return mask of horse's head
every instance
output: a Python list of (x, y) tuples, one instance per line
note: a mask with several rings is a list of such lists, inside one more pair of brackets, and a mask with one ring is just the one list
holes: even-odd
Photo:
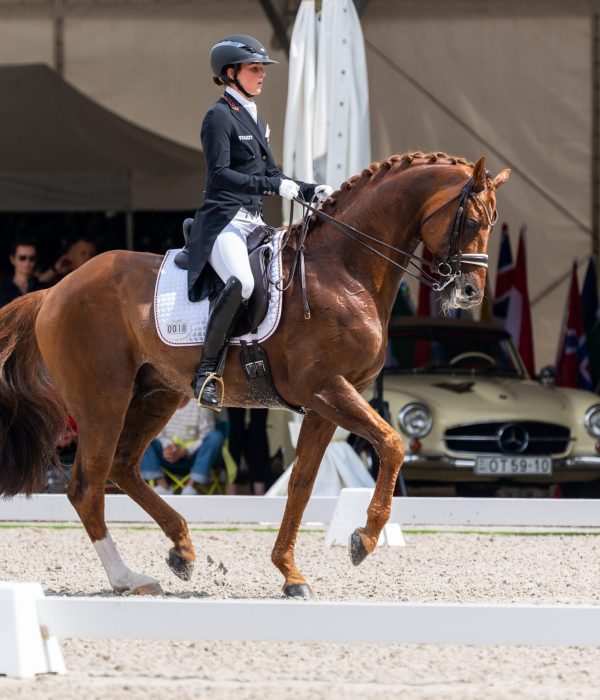
[(474, 166), (471, 175), (457, 182), (461, 174), (455, 171), (452, 182), (440, 188), (426, 201), (422, 210), (420, 233), (425, 246), (431, 253), (434, 259), (432, 270), (440, 276), (439, 288), (442, 294), (442, 309), (459, 308), (469, 308), (480, 303), (484, 295), (487, 266), (487, 253), (489, 237), (497, 217), (496, 206), (496, 190), (508, 180), (510, 169), (504, 169), (493, 180), (485, 168), (485, 160), (482, 156)]

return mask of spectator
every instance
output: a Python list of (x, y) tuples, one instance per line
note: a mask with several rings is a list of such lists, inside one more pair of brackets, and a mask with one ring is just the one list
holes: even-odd
[(160, 434), (148, 447), (141, 461), (141, 475), (147, 481), (155, 481), (155, 491), (163, 496), (171, 492), (163, 468), (180, 471), (189, 471), (190, 477), (181, 494), (186, 495), (193, 495), (197, 494), (196, 485), (209, 484), (211, 469), (220, 456), (224, 441), (224, 433), (215, 428), (215, 415), (212, 410), (198, 407), (195, 402), (185, 399)]
[(264, 495), (269, 475), (270, 464), (269, 447), (266, 425), (268, 409), (249, 409), (249, 421), (246, 426), (247, 409), (241, 408), (228, 408), (229, 424), (229, 448), (232, 456), (239, 468), (237, 482), (229, 487), (228, 492), (234, 495), (237, 491), (236, 487), (242, 480), (240, 476), (242, 460), (243, 457), (248, 468), (247, 477), (252, 495)]
[(10, 257), (10, 262), (14, 270), (12, 277), (4, 281), (0, 287), (0, 306), (4, 306), (20, 296), (30, 292), (35, 291), (41, 288), (40, 280), (34, 275), (37, 258), (37, 248), (35, 243), (29, 240), (22, 239), (15, 242), (11, 248)]
[(95, 243), (87, 238), (79, 238), (72, 243), (67, 252), (58, 258), (52, 267), (46, 270), (39, 275), (40, 281), (46, 284), (52, 284), (79, 267), (96, 255), (97, 252)]

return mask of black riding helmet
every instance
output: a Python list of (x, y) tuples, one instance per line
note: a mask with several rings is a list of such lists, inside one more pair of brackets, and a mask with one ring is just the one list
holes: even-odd
[[(264, 46), (253, 37), (246, 35), (228, 35), (212, 47), (210, 55), (210, 60), (214, 83), (221, 85), (232, 82), (248, 97), (252, 97), (242, 88), (237, 79), (239, 65), (243, 63), (253, 63), (274, 64), (278, 62), (270, 59)], [(234, 78), (231, 82), (226, 74), (228, 66), (234, 66)]]

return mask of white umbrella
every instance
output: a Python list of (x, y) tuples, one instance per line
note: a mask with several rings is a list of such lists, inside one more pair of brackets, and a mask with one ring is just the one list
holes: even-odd
[(359, 19), (352, 0), (323, 0), (319, 22), (315, 13), (315, 0), (302, 0), (293, 28), (290, 49), (288, 95), (284, 136), (284, 172), (296, 179), (326, 183), (336, 187), (352, 175), (361, 171), (371, 160), (367, 70), (363, 38)]
[[(347, 442), (348, 431), (337, 428), (332, 439), (324, 454), (312, 491), (312, 496), (337, 496), (343, 488), (373, 488), (375, 484), (374, 480), (357, 454)], [(287, 496), (289, 479), (293, 468), (292, 463), (267, 492), (265, 496)], [(289, 423), (290, 432), (293, 446), (296, 447), (301, 422), (297, 420)]]
[(352, 0), (323, 0), (319, 30), (316, 97), (314, 116), (313, 156), (317, 181), (321, 181), (336, 187), (351, 176), (359, 172), (370, 163), (371, 159), (367, 69), (363, 37), (359, 18)]
[[(352, 175), (358, 173), (371, 162), (367, 72), (363, 38), (359, 19), (352, 0), (323, 0), (319, 21), (315, 12), (315, 0), (303, 0), (295, 20), (290, 47), (288, 95), (284, 136), (284, 172), (291, 177), (308, 182), (321, 182), (337, 187)], [(345, 441), (346, 434), (338, 430), (324, 455), (313, 491), (315, 495), (336, 495), (344, 487), (373, 487), (373, 480), (357, 455)], [(267, 495), (286, 495), (291, 466), (270, 489)], [(284, 207), (284, 220), (289, 214), (289, 208)], [(291, 423), (297, 431), (300, 423)]]
[(314, 0), (303, 0), (297, 14), (290, 43), (288, 93), (285, 119), (283, 165), (284, 172), (290, 176), (305, 182), (314, 182), (312, 145), (313, 141), (313, 122), (316, 81), (316, 17)]

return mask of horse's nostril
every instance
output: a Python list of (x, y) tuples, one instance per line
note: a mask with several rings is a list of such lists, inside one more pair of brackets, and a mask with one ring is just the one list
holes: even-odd
[(476, 295), (476, 289), (470, 284), (468, 284), (464, 286), (464, 292), (467, 297), (472, 297)]

